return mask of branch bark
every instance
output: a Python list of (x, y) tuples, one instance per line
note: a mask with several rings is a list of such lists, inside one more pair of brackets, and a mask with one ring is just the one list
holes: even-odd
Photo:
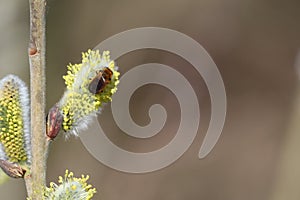
[(46, 0), (29, 0), (30, 8), (30, 40), (28, 54), (29, 54), (30, 72), (31, 110), (31, 131), (32, 137), (31, 141), (32, 149), (31, 169), (29, 174), (25, 178), (28, 196), (35, 200), (43, 199), (40, 193), (42, 191), (42, 187), (46, 185), (46, 162), (48, 147), (48, 141), (45, 132), (45, 44), (45, 12)]

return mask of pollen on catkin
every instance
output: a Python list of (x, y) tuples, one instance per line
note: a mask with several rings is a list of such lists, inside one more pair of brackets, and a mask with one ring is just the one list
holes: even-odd
[(76, 178), (73, 173), (66, 170), (64, 177), (59, 176), (58, 184), (57, 184), (53, 182), (50, 183), (50, 187), (47, 187), (44, 193), (44, 198), (42, 199), (49, 200), (88, 200), (92, 199), (92, 198), (96, 192), (96, 189), (91, 186), (93, 185), (88, 184), (87, 181), (89, 178), (89, 176), (83, 176), (82, 174), (81, 178)]
[[(79, 130), (86, 128), (92, 116), (94, 116), (101, 111), (101, 107), (106, 103), (112, 100), (111, 96), (116, 92), (119, 81), (119, 73), (113, 60), (110, 60), (110, 55), (109, 51), (105, 51), (100, 55), (99, 51), (88, 50), (88, 52), (82, 54), (82, 62), (78, 64), (69, 64), (67, 67), (67, 75), (63, 76), (67, 88), (62, 98), (58, 104), (60, 110), (63, 116), (62, 129), (68, 134), (77, 135)], [(112, 73), (112, 75), (106, 83), (100, 93), (94, 93), (89, 90), (90, 85), (95, 79), (107, 67)]]
[(31, 159), (30, 146), (30, 132), (29, 107), (29, 103), (28, 90), (24, 82), (14, 75), (9, 75), (0, 80), (0, 150), (0, 158), (7, 161), (21, 164), (26, 162), (29, 163)]

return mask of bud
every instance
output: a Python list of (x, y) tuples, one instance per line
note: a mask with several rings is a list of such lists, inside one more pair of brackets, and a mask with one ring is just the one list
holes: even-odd
[(2, 160), (0, 158), (0, 166), (3, 171), (10, 177), (15, 178), (23, 178), (26, 171), (25, 169), (24, 169), (19, 165), (18, 164), (9, 162), (10, 161)]
[(63, 119), (63, 115), (61, 113), (57, 104), (55, 104), (49, 111), (46, 121), (47, 121), (46, 133), (49, 138), (49, 139), (53, 140), (58, 134), (61, 128), (62, 123)]

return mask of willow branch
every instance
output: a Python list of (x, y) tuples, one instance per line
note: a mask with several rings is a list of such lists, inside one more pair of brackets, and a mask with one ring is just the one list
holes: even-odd
[(32, 147), (32, 161), (30, 173), (26, 178), (26, 184), (28, 195), (34, 200), (38, 200), (42, 198), (41, 194), (38, 193), (46, 183), (46, 162), (48, 147), (48, 142), (45, 133), (45, 12), (46, 0), (29, 0), (30, 8), (30, 35), (29, 52), (30, 74), (31, 106), (31, 131), (32, 137), (31, 141)]

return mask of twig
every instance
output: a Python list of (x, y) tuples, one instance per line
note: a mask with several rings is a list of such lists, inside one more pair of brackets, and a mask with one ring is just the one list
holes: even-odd
[(30, 8), (30, 34), (29, 53), (31, 89), (31, 131), (32, 137), (31, 141), (32, 149), (32, 161), (30, 173), (25, 178), (28, 196), (35, 200), (42, 199), (42, 195), (39, 193), (46, 182), (46, 162), (48, 147), (48, 142), (45, 133), (45, 12), (46, 0), (29, 0)]

